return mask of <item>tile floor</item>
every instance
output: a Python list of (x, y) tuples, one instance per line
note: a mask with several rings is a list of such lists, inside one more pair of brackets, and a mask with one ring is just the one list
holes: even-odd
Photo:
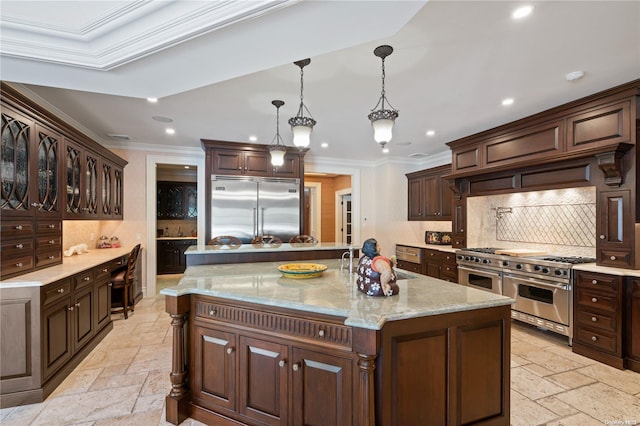
[[(170, 425), (164, 421), (164, 399), (170, 387), (168, 372), (171, 362), (171, 337), (168, 317), (164, 310), (164, 296), (142, 299), (128, 320), (124, 321), (121, 315), (114, 315), (114, 329), (53, 393), (42, 403), (0, 410), (0, 422), (1, 426), (18, 425), (76, 425), (80, 426), (123, 425)], [(515, 426), (546, 425), (623, 425), (640, 424), (640, 375), (629, 370), (621, 371), (572, 353), (566, 343), (566, 339), (552, 333), (546, 333), (516, 322), (512, 328), (512, 357), (511, 424)], [(167, 274), (158, 280), (158, 289), (171, 286), (180, 276)], [(182, 425), (202, 425), (198, 422), (188, 419)]]

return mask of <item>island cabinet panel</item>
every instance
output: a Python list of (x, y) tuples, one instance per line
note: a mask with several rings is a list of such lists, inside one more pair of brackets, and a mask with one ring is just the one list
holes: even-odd
[(46, 380), (69, 360), (73, 351), (73, 325), (71, 297), (67, 296), (62, 299), (44, 308), (42, 314), (43, 364), (43, 378)]
[(636, 372), (640, 373), (640, 278), (636, 277), (635, 278), (629, 277), (626, 287), (626, 301), (625, 313), (627, 320), (627, 331), (626, 336), (627, 336), (625, 360), (626, 367)]

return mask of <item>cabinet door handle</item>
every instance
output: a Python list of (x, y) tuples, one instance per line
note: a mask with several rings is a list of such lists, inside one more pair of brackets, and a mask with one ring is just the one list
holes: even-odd
[(605, 239), (605, 235), (602, 234), (598, 237), (603, 240)]
[(592, 284), (595, 285), (597, 285), (598, 281), (594, 279), (593, 281), (592, 279)]
[(300, 368), (300, 364), (298, 363), (294, 363), (292, 366), (293, 371), (298, 371)]
[(598, 340), (597, 336), (593, 336), (592, 335), (591, 340), (595, 342), (596, 341)]
[(610, 260), (615, 261), (617, 259), (616, 256), (612, 256), (611, 255)]
[(55, 256), (53, 255), (51, 255), (47, 257), (49, 258), (47, 259), (51, 260), (55, 259)]
[(23, 226), (22, 225), (19, 225), (15, 226), (15, 229), (21, 231), (19, 230), (23, 230)]
[(232, 347), (230, 347), (226, 349), (226, 353), (230, 355), (231, 354), (234, 352), (234, 348)]
[(107, 271), (108, 273), (108, 268), (103, 268), (102, 271), (106, 273)]
[(49, 239), (48, 244), (52, 245), (55, 244), (55, 240), (50, 240)]
[(55, 225), (53, 224), (49, 224), (48, 227), (50, 229), (54, 229), (55, 227)]
[(591, 318), (592, 322), (597, 322), (598, 321), (597, 317), (593, 317)]
[(78, 302), (77, 304), (76, 302), (74, 306), (79, 308), (80, 307), (80, 303)]
[(71, 306), (67, 308), (68, 311), (72, 311), (75, 309), (73, 308), (75, 307)]
[(464, 229), (462, 227), (460, 230), (460, 233), (464, 233)]
[(20, 249), (24, 248), (23, 244), (17, 244), (15, 247), (15, 248)]
[(39, 208), (43, 207), (43, 204), (41, 203), (34, 202), (30, 204), (32, 205), (30, 206), (34, 207)]
[(21, 262), (17, 262), (15, 266), (20, 268), (21, 267), (23, 266), (23, 263)]
[(60, 294), (64, 293), (64, 288), (60, 288), (56, 291)]
[(594, 303), (597, 303), (598, 299), (594, 297), (595, 298), (593, 298), (590, 300)]
[(280, 360), (278, 364), (280, 368), (281, 367), (282, 368), (283, 366), (284, 368), (286, 364), (286, 360)]
[(321, 337), (324, 337), (325, 335), (325, 331), (323, 330), (319, 330), (318, 334), (320, 338)]
[(110, 282), (108, 285), (110, 287), (114, 286), (112, 285), (114, 284)]
[(90, 277), (86, 276), (88, 277), (84, 277), (83, 280), (86, 281), (90, 281)]

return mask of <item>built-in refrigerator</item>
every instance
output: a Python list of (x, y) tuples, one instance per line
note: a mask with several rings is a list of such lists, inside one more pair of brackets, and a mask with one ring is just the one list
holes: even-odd
[(274, 236), (279, 238), (284, 242), (288, 242), (291, 237), (300, 234), (300, 180), (296, 179), (211, 175), (211, 236), (233, 236), (238, 238), (244, 243), (250, 243), (255, 236)]

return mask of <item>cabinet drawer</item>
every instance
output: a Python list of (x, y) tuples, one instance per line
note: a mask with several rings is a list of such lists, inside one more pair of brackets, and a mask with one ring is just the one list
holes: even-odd
[(32, 254), (34, 248), (33, 241), (30, 237), (29, 239), (22, 239), (6, 241), (3, 240), (1, 246), (1, 259), (4, 260), (17, 257), (22, 257), (27, 256)]
[(443, 252), (441, 254), (441, 260), (443, 264), (444, 265), (448, 264), (451, 265), (456, 266), (457, 262), (455, 253)]
[(94, 269), (95, 280), (98, 281), (105, 278), (110, 278), (111, 276), (111, 272), (113, 271), (112, 264), (113, 263), (109, 262), (96, 267)]
[(19, 220), (13, 221), (2, 220), (0, 224), (0, 231), (2, 235), (2, 239), (13, 238), (32, 237), (34, 230), (34, 226), (32, 221)]
[(578, 305), (605, 310), (611, 312), (616, 312), (619, 302), (618, 298), (605, 293), (578, 288), (576, 298)]
[(444, 265), (444, 263), (441, 267), (441, 275), (444, 276), (452, 277), (456, 279), (457, 279), (458, 275), (458, 271), (456, 266)]
[(443, 253), (437, 250), (426, 249), (425, 252), (425, 256), (427, 260), (427, 262), (440, 262), (442, 258)]
[(294, 317), (228, 305), (196, 299), (194, 313), (196, 321), (200, 319), (213, 320), (231, 325), (236, 325), (279, 334), (291, 339), (302, 340), (310, 340), (349, 350), (352, 348), (352, 328), (342, 324), (310, 319), (301, 319)]
[(128, 256), (126, 255), (121, 257), (120, 257), (111, 261), (110, 264), (110, 271), (112, 272), (125, 267), (127, 266), (127, 262)]
[(18, 274), (21, 272), (26, 272), (33, 269), (35, 261), (33, 253), (29, 253), (28, 255), (21, 256), (5, 260), (3, 259), (1, 262), (2, 275), (7, 276), (11, 274)]
[(65, 297), (68, 297), (71, 293), (71, 279), (70, 278), (59, 281), (43, 286), (41, 292), (42, 303), (43, 307), (55, 302)]
[(62, 221), (58, 220), (36, 220), (36, 234), (43, 234), (56, 233), (61, 234), (62, 230)]
[(576, 281), (576, 287), (588, 290), (596, 290), (614, 295), (618, 295), (619, 285), (619, 278), (614, 276), (590, 273), (580, 272), (578, 273)]
[(416, 273), (421, 274), (423, 273), (422, 268), (420, 264), (398, 260), (397, 263), (397, 268)]
[(95, 280), (94, 270), (92, 269), (83, 272), (79, 274), (74, 277), (74, 285), (76, 290), (86, 286), (92, 284)]
[(632, 254), (631, 250), (611, 250), (603, 249), (598, 251), (598, 264), (603, 266), (607, 266), (625, 268), (629, 268), (632, 264)]
[(38, 236), (36, 239), (36, 246), (38, 251), (49, 251), (53, 249), (57, 249), (61, 250), (62, 244), (62, 240), (61, 236), (57, 235), (51, 235), (49, 236)]
[(576, 340), (582, 344), (595, 347), (599, 349), (614, 353), (616, 353), (618, 340), (616, 336), (600, 331), (579, 327), (577, 331)]
[(595, 328), (614, 333), (617, 331), (617, 325), (616, 316), (604, 313), (599, 313), (586, 310), (579, 310), (576, 314), (576, 318), (577, 324), (586, 327)]
[(48, 251), (42, 251), (38, 250), (35, 257), (36, 261), (35, 266), (39, 268), (40, 267), (61, 263), (62, 259), (62, 254), (60, 249), (56, 250), (55, 249)]

